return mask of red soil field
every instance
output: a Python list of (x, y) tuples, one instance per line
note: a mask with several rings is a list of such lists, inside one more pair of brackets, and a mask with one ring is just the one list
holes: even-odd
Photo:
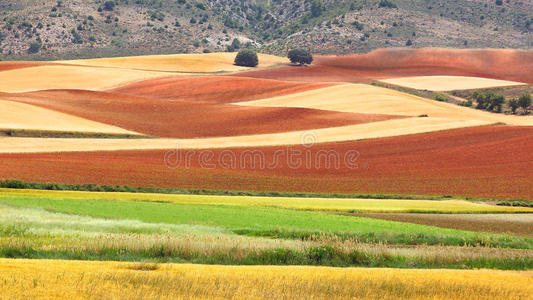
[(5, 71), (23, 68), (34, 67), (43, 65), (46, 63), (34, 62), (18, 62), (7, 61), (3, 62), (0, 62), (0, 73), (1, 71)]
[[(310, 147), (272, 147), (256, 149), (233, 149), (206, 151), (182, 152), (182, 164), (176, 168), (168, 167), (163, 161), (176, 162), (176, 152), (160, 151), (137, 151), (41, 154), (10, 154), (0, 155), (0, 178), (44, 182), (73, 183), (91, 183), (117, 185), (235, 190), (252, 190), (339, 193), (375, 193), (464, 196), (505, 199), (533, 199), (533, 150), (533, 127), (484, 126), (479, 127), (372, 140), (317, 145)], [(289, 151), (301, 151), (304, 157), (309, 150), (313, 161), (318, 157), (321, 150), (336, 151), (342, 156), (355, 149), (360, 155), (356, 161), (358, 168), (350, 169), (343, 161), (339, 169), (303, 165), (295, 169), (288, 166), (285, 154)], [(250, 158), (243, 154), (250, 150), (258, 150), (265, 156), (266, 168), (252, 167)], [(237, 165), (234, 169), (228, 168), (228, 154), (244, 161), (244, 166)], [(202, 154), (213, 157), (202, 166), (216, 169), (202, 168), (198, 160)], [(268, 170), (275, 157), (279, 158), (281, 164)], [(188, 152), (190, 156), (190, 167), (186, 167), (184, 160)], [(225, 157), (226, 164), (220, 162), (220, 157)]]
[(259, 78), (272, 78), (285, 80), (318, 81), (331, 81), (364, 82), (373, 79), (408, 76), (446, 75), (467, 76), (474, 76), (516, 81), (528, 83), (533, 83), (533, 51), (521, 50), (495, 50), (491, 49), (473, 50), (447, 49), (432, 48), (428, 49), (380, 49), (368, 53), (343, 56), (316, 56), (314, 65), (309, 67), (292, 67), (243, 73), (238, 75)]
[(160, 99), (181, 100), (216, 103), (228, 103), (259, 99), (290, 94), (329, 86), (332, 84), (310, 84), (261, 79), (246, 78), (225, 76), (185, 77), (179, 77), (159, 78), (143, 81), (122, 87), (113, 90), (114, 93), (118, 93), (148, 97)]
[(164, 137), (187, 138), (245, 135), (283, 132), (342, 126), (379, 121), (403, 117), (399, 116), (359, 114), (299, 108), (282, 108), (250, 107), (213, 103), (201, 103), (182, 101), (169, 101), (103, 92), (98, 92), (75, 90), (54, 90), (11, 95), (2, 98), (35, 105), (95, 121), (112, 125), (151, 136)]

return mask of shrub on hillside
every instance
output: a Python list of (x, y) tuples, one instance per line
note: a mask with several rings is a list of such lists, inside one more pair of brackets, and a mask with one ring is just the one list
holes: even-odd
[(436, 94), (434, 98), (435, 98), (435, 100), (443, 102), (447, 102), (448, 101), (448, 97), (444, 94), (441, 93), (437, 94)]
[(37, 42), (32, 42), (29, 47), (28, 52), (31, 54), (37, 53), (41, 49), (42, 45), (40, 42), (36, 41)]
[(530, 94), (524, 94), (519, 97), (518, 102), (519, 105), (522, 109), (527, 110), (532, 104), (532, 98)]
[(298, 49), (294, 49), (289, 51), (288, 54), (288, 58), (290, 59), (291, 63), (297, 63), (301, 65), (307, 64), (311, 64), (313, 60), (313, 58), (309, 50), (308, 50), (300, 48)]
[(379, 4), (379, 7), (382, 8), (397, 8), (397, 5), (393, 2), (390, 0), (381, 0)]
[(248, 49), (247, 49), (240, 50), (235, 59), (235, 65), (241, 66), (252, 67), (256, 67), (258, 64), (258, 56), (256, 52), (252, 50)]
[(113, 1), (106, 1), (104, 4), (104, 9), (107, 11), (111, 11), (113, 10), (115, 6), (115, 2)]

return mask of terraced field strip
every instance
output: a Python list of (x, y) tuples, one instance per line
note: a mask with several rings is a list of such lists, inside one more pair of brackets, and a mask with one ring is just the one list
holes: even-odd
[(441, 91), (464, 90), (480, 89), (502, 87), (506, 87), (528, 85), (525, 83), (476, 77), (458, 76), (415, 76), (413, 77), (407, 77), (384, 79), (378, 80), (380, 81), (389, 84), (420, 90)]
[[(92, 66), (114, 68), (120, 68), (138, 70), (189, 73), (204, 73), (231, 72), (247, 70), (252, 68), (237, 66), (233, 64), (237, 53), (225, 53), (193, 54), (152, 55), (146, 56), (137, 56), (113, 58), (105, 58), (78, 60), (57, 61), (56, 63), (68, 64), (86, 66)], [(288, 63), (288, 59), (276, 56), (264, 54), (258, 54), (260, 65), (259, 63), (258, 68), (265, 68)]]
[(533, 272), (528, 272), (475, 270), (477, 271), (451, 270), (419, 270), (356, 268), (236, 266), (213, 266), (182, 264), (162, 264), (66, 261), (56, 260), (22, 260), (0, 259), (0, 297), (5, 298), (49, 298), (88, 299), (113, 298), (144, 299), (148, 298), (169, 299), (183, 298), (192, 299), (262, 299), (266, 298), (287, 299), (303, 298), (310, 299), (377, 299), (526, 299), (533, 296)]
[(32, 105), (16, 102), (1, 100), (3, 98), (0, 96), (0, 107), (3, 107), (0, 111), (0, 130), (17, 130), (40, 131), (47, 131), (89, 133), (123, 134), (132, 135), (137, 135), (136, 132), (130, 131), (114, 126), (85, 119), (71, 115), (47, 109)]
[(460, 200), (412, 200), (358, 199), (310, 198), (286, 197), (267, 197), (233, 196), (184, 195), (132, 193), (115, 193), (93, 192), (63, 191), (23, 190), (0, 189), (0, 197), (8, 197), (24, 196), (44, 198), (50, 197), (54, 198), (116, 200), (129, 201), (168, 202), (168, 203), (185, 204), (215, 205), (273, 207), (292, 208), (306, 210), (376, 212), (423, 212), (446, 213), (483, 213), (496, 212), (505, 213), (528, 212), (533, 213), (533, 208), (500, 206), (490, 205)]
[(250, 106), (285, 107), (297, 107), (360, 113), (414, 116), (420, 116), (424, 115), (435, 118), (440, 118), (465, 122), (474, 121), (480, 121), (492, 123), (502, 123), (516, 125), (533, 125), (533, 117), (509, 116), (482, 111), (447, 103), (427, 99), (390, 89), (362, 84), (345, 84), (288, 95), (259, 100), (236, 103), (237, 105)]
[(11, 70), (0, 72), (0, 92), (15, 93), (54, 89), (80, 89), (97, 91), (115, 88), (119, 86), (134, 82), (158, 77), (171, 76), (175, 76), (176, 73), (131, 70), (132, 69), (124, 69), (97, 67), (69, 66), (62, 65), (46, 65), (42, 66), (32, 67)]

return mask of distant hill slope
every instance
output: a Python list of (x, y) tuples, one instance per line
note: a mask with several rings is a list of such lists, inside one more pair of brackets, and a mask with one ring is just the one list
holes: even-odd
[(216, 0), (208, 1), (186, 0), (26, 0), (22, 1), (0, 0), (0, 59), (59, 59), (140, 54), (223, 51), (232, 46), (254, 46), (265, 52), (281, 54), (293, 46), (306, 46), (318, 53), (342, 53), (361, 52), (384, 47), (402, 47), (513, 48), (527, 48), (533, 46), (533, 2), (525, 0), (288, 0)]

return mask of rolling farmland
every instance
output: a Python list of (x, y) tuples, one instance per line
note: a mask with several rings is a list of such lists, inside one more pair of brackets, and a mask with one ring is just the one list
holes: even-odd
[[(95, 298), (193, 298), (424, 299), (428, 298), (525, 299), (532, 298), (533, 242), (531, 232), (533, 207), (533, 118), (527, 103), (510, 111), (510, 97), (527, 98), (533, 79), (527, 70), (532, 61), (531, 51), (513, 50), (392, 49), (348, 56), (317, 56), (311, 66), (292, 65), (284, 58), (260, 53), (258, 68), (235, 66), (235, 53), (157, 55), (44, 62), (0, 62), (0, 219), (0, 298), (86, 298), (89, 293)], [(461, 94), (450, 94), (456, 90), (485, 93), (504, 91), (500, 111), (483, 109)], [(444, 93), (447, 101), (437, 101), (434, 92)]]

